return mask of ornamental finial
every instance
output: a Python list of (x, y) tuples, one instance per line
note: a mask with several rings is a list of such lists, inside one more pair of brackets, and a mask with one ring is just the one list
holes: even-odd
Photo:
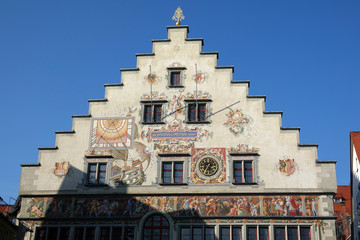
[(182, 11), (180, 7), (178, 7), (175, 12), (174, 16), (172, 18), (172, 20), (178, 21), (176, 23), (176, 25), (181, 25), (180, 22), (181, 20), (185, 19), (185, 16), (184, 16)]

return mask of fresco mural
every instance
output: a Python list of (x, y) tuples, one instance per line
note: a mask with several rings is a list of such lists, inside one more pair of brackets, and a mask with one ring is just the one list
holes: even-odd
[(55, 176), (61, 177), (65, 176), (68, 172), (70, 164), (69, 161), (66, 161), (62, 162), (55, 162), (55, 168), (53, 172)]
[(176, 93), (171, 93), (172, 95), (171, 101), (168, 104), (168, 109), (167, 116), (173, 116), (174, 119), (177, 119), (178, 115), (183, 113), (185, 108), (185, 105), (183, 101), (184, 97), (182, 91), (180, 91)]
[(226, 150), (230, 153), (258, 153), (260, 149), (255, 147), (250, 146), (247, 144), (239, 144), (235, 147), (226, 148), (228, 149)]
[(226, 164), (225, 159), (226, 161), (226, 153), (225, 148), (191, 148), (191, 179), (192, 183), (198, 184), (209, 183), (224, 183), (226, 176), (226, 167), (225, 169)]
[(186, 92), (185, 98), (188, 99), (211, 99), (211, 95), (207, 92), (204, 92), (200, 90), (201, 91), (193, 91), (193, 93), (188, 92), (187, 94)]
[(163, 93), (159, 93), (158, 91), (154, 91), (154, 92), (151, 93), (153, 94), (149, 94), (147, 93), (142, 95), (141, 97), (141, 101), (159, 100), (167, 100), (167, 98), (165, 94)]
[[(27, 217), (33, 217), (37, 218), (48, 217), (57, 217), (61, 218), (74, 217), (88, 218), (93, 217), (101, 218), (114, 217), (141, 217), (148, 212), (154, 210), (161, 210), (173, 217), (190, 217), (194, 216), (207, 217), (233, 217), (266, 216), (270, 217), (275, 216), (289, 217), (308, 216), (318, 216), (318, 196), (292, 195), (294, 196), (140, 196), (126, 197), (124, 196), (73, 198), (60, 197), (56, 198), (51, 197), (43, 198), (28, 198), (27, 201), (26, 211)], [(246, 219), (242, 221), (252, 221)], [(276, 221), (284, 221), (282, 220), (273, 220)]]
[(288, 176), (294, 173), (295, 169), (295, 163), (294, 159), (282, 159), (280, 160), (279, 161), (279, 170), (283, 175)]
[(198, 84), (202, 84), (208, 76), (208, 73), (200, 71), (198, 71), (193, 77), (194, 82), (196, 82)]
[(149, 83), (153, 84), (157, 84), (160, 79), (159, 75), (158, 77), (157, 74), (153, 73), (152, 73), (147, 75), (143, 78), (147, 81), (147, 83), (151, 84)]
[(130, 117), (121, 117), (119, 118), (94, 118), (92, 121), (90, 148), (104, 149), (108, 149), (112, 148), (119, 149), (124, 149), (132, 147), (134, 127), (134, 118)]
[(112, 160), (111, 173), (110, 179), (112, 184), (117, 185), (126, 185), (124, 184), (141, 185), (145, 180), (145, 176), (144, 172), (148, 169), (151, 161), (151, 153), (150, 148), (139, 142), (135, 141), (134, 144), (134, 149), (128, 151), (122, 156), (124, 157), (119, 156)]
[(230, 132), (231, 132), (235, 135), (240, 135), (242, 134), (251, 135), (256, 132), (252, 125), (253, 125), (253, 120), (250, 116), (245, 114), (240, 110), (235, 110), (230, 109), (230, 110), (226, 115), (228, 118), (226, 123), (223, 124), (228, 127)]
[(199, 127), (192, 128), (184, 127), (176, 122), (171, 125), (167, 125), (167, 127), (163, 127), (160, 129), (153, 128), (149, 128), (141, 132), (141, 139), (149, 143), (154, 141), (154, 149), (157, 150), (155, 153), (190, 153), (191, 148), (194, 146), (194, 142), (201, 141), (208, 138), (212, 136), (212, 132), (210, 132)]

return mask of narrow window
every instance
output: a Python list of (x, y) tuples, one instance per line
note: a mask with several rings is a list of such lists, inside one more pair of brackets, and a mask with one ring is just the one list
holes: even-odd
[(83, 240), (84, 234), (84, 228), (82, 227), (76, 227), (75, 230), (75, 240)]
[(118, 240), (122, 239), (122, 227), (113, 227), (112, 230), (112, 240)]
[(110, 240), (110, 227), (101, 227), (100, 232), (100, 240)]
[(252, 166), (252, 161), (245, 161), (244, 164), (245, 173), (244, 171), (245, 182), (253, 182), (252, 169), (253, 171)]
[(205, 230), (205, 240), (215, 240), (215, 234), (214, 227), (206, 227)]
[(241, 240), (242, 235), (241, 228), (242, 227), (232, 227), (232, 240)]
[(203, 228), (201, 227), (193, 227), (193, 237), (191, 238), (195, 239), (199, 239), (199, 240), (203, 239)]
[(275, 233), (274, 232), (275, 238), (275, 240), (285, 240), (285, 227), (275, 227), (274, 231)]
[(174, 183), (183, 183), (183, 163), (179, 162), (175, 162), (174, 165), (175, 170), (174, 173)]
[(161, 182), (166, 183), (171, 183), (172, 169), (172, 163), (163, 163), (163, 170), (162, 174), (163, 178), (162, 177), (163, 181)]
[(60, 235), (59, 240), (69, 240), (70, 238), (70, 228), (68, 227), (64, 227), (60, 228)]
[(220, 231), (221, 240), (229, 240), (231, 239), (230, 234), (230, 227), (222, 227), (221, 226)]
[(288, 240), (297, 240), (298, 238), (298, 236), (297, 227), (289, 227), (288, 226), (287, 231)]
[(269, 232), (268, 227), (259, 227), (259, 232), (260, 240), (268, 240), (269, 238)]
[(190, 227), (181, 227), (180, 234), (180, 239), (183, 240), (191, 240), (191, 232)]
[(257, 240), (257, 227), (248, 227), (247, 230), (247, 240)]
[(300, 227), (300, 239), (303, 240), (311, 240), (310, 227)]
[(85, 240), (95, 240), (95, 227), (87, 227), (86, 229), (86, 233)]
[(181, 72), (171, 72), (170, 86), (179, 86), (181, 85), (181, 81), (180, 76), (181, 76)]
[(239, 183), (243, 182), (242, 177), (242, 162), (234, 162), (234, 181), (235, 183)]

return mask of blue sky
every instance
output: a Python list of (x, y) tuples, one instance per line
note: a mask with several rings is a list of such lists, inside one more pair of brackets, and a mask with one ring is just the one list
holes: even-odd
[(60, 1), (38, 0), (28, 1), (1, 0), (0, 5), (0, 75), (2, 100), (0, 104), (2, 134), (0, 140), (1, 151), (0, 186), (0, 195), (6, 202), (17, 197), (21, 169), (20, 164), (38, 163), (38, 147), (54, 147), (55, 137), (54, 131), (72, 130), (72, 115), (88, 114), (88, 99), (100, 99), (104, 97), (104, 84), (120, 82), (120, 68), (132, 68), (136, 66), (136, 53), (150, 53), (152, 49), (151, 40), (167, 38), (166, 26), (175, 25), (171, 18), (179, 4), (185, 15), (184, 25), (190, 25), (189, 38), (204, 38), (204, 51), (219, 51), (218, 65), (235, 65), (234, 80), (251, 80), (250, 95), (267, 95), (266, 111), (283, 111), (283, 127), (301, 127), (300, 144), (319, 144), (318, 153), (319, 160), (337, 160), (337, 184), (349, 184), (349, 132), (360, 130), (359, 114), (360, 93), (360, 1), (350, 0), (315, 0), (291, 1), (287, 0), (185, 1), (156, 0), (150, 1), (126, 0), (64, 0)]

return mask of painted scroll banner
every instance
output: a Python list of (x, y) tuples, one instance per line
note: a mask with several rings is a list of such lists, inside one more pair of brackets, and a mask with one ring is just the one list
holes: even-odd
[(93, 148), (100, 149), (126, 149), (132, 147), (133, 139), (134, 123), (134, 119), (131, 117), (126, 117), (122, 118), (111, 118), (93, 119), (91, 137), (90, 148), (95, 149)]

